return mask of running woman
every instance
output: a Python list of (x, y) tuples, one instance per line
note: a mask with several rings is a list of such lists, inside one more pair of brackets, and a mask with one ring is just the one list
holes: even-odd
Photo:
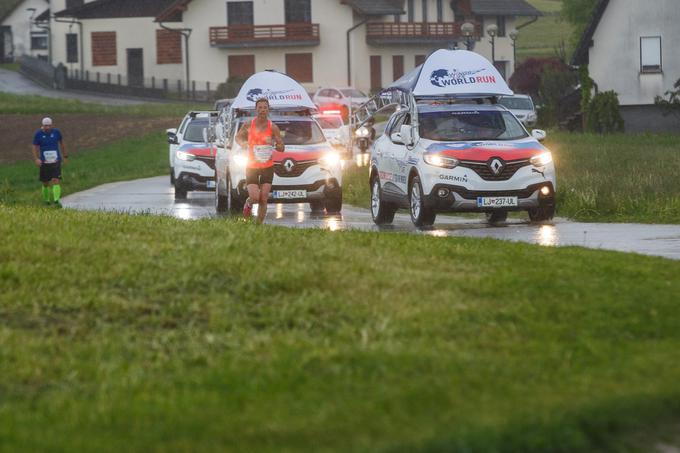
[(258, 222), (262, 223), (266, 215), (268, 198), (270, 193), (274, 174), (273, 167), (273, 154), (274, 150), (282, 152), (286, 149), (278, 126), (269, 119), (269, 101), (265, 98), (261, 98), (256, 101), (256, 117), (250, 123), (246, 123), (239, 131), (236, 136), (236, 140), (242, 148), (248, 148), (248, 161), (246, 169), (246, 183), (249, 196), (245, 203), (243, 211), (244, 218), (250, 219), (252, 215), (252, 207), (254, 203), (258, 203)]
[(51, 118), (47, 117), (42, 119), (42, 127), (35, 133), (33, 141), (33, 155), (36, 165), (40, 168), (39, 179), (43, 185), (42, 189), (43, 201), (46, 205), (50, 205), (50, 186), (52, 190), (52, 199), (56, 207), (61, 207), (61, 167), (62, 161), (65, 165), (68, 157), (64, 144), (62, 135), (59, 130), (53, 127), (53, 123)]

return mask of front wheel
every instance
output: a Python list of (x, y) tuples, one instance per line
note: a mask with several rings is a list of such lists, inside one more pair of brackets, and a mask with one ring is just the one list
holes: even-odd
[(218, 184), (216, 184), (215, 193), (215, 207), (216, 213), (220, 214), (225, 213), (228, 209), (228, 200), (227, 196), (221, 195), (219, 189)]
[(175, 184), (175, 178), (174, 171), (174, 167), (170, 167), (170, 184), (173, 185)]
[(501, 223), (506, 221), (508, 216), (508, 212), (506, 211), (494, 211), (492, 212), (487, 212), (486, 215), (486, 219), (488, 223), (492, 224)]
[(175, 200), (185, 200), (187, 197), (187, 189), (179, 185), (176, 180), (175, 185)]
[(329, 214), (335, 214), (339, 213), (342, 209), (343, 200), (341, 190), (338, 193), (325, 199), (325, 204), (326, 212)]
[(244, 204), (241, 200), (235, 197), (233, 193), (234, 192), (231, 179), (231, 175), (227, 173), (227, 197), (226, 195), (227, 203), (227, 208), (229, 212), (233, 214), (235, 213), (239, 213), (243, 210)]
[(422, 227), (431, 226), (434, 222), (436, 218), (436, 214), (433, 209), (426, 206), (421, 182), (418, 176), (415, 176), (411, 184), (409, 195), (409, 200), (411, 219), (415, 226)]
[(555, 205), (544, 205), (536, 208), (529, 209), (528, 211), (529, 217), (532, 222), (543, 222), (552, 220), (554, 216), (555, 212)]
[(378, 225), (388, 224), (392, 223), (395, 215), (396, 209), (394, 206), (383, 201), (379, 179), (376, 175), (371, 185), (371, 212), (374, 223)]

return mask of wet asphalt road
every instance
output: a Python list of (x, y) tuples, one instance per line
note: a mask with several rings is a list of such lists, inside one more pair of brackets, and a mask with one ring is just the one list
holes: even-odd
[[(322, 228), (332, 230), (354, 229), (372, 231), (404, 232), (442, 237), (449, 236), (488, 238), (525, 242), (547, 246), (579, 246), (659, 256), (674, 259), (680, 259), (680, 225), (605, 224), (573, 222), (559, 218), (549, 224), (535, 225), (520, 219), (510, 219), (506, 224), (491, 227), (482, 219), (439, 215), (433, 229), (419, 230), (413, 226), (407, 213), (398, 213), (393, 224), (386, 227), (379, 227), (373, 224), (369, 210), (344, 205), (342, 215), (322, 215), (312, 214), (307, 204), (278, 205), (269, 205), (266, 224), (303, 228)], [(174, 191), (167, 176), (107, 184), (63, 198), (64, 206), (71, 209), (116, 211), (134, 214), (139, 213), (166, 215), (188, 220), (215, 216), (214, 194), (205, 192), (191, 192), (185, 201), (174, 201)]]

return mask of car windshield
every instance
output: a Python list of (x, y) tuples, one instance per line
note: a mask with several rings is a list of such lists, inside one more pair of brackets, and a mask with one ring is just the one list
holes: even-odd
[(510, 112), (468, 110), (470, 111), (445, 111), (425, 112), (419, 113), (419, 130), (421, 138), (438, 141), (496, 140), (514, 140), (527, 137), (526, 131)]
[(363, 98), (368, 97), (364, 93), (356, 89), (341, 89), (342, 94), (346, 97), (357, 98)]
[(208, 126), (208, 120), (193, 120), (188, 126), (184, 134), (183, 139), (184, 141), (193, 142), (204, 142), (203, 133), (203, 129)]
[(324, 129), (337, 129), (343, 126), (342, 118), (338, 117), (317, 117), (316, 119), (323, 130)]
[(275, 122), (280, 129), (283, 140), (286, 145), (302, 145), (317, 144), (325, 142), (325, 137), (322, 131), (316, 122), (312, 121), (294, 121), (276, 120)]
[(533, 110), (532, 102), (529, 98), (519, 97), (502, 97), (498, 102), (502, 105), (509, 109), (524, 110)]

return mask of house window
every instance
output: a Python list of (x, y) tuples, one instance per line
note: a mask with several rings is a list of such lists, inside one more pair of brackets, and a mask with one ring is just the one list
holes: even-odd
[(253, 1), (233, 1), (231, 2), (227, 2), (227, 25), (254, 25), (253, 5)]
[(436, 3), (437, 18), (437, 22), (443, 22), (443, 1), (441, 0), (437, 0)]
[(427, 22), (428, 20), (428, 1), (430, 0), (422, 0), (422, 18), (421, 22)]
[(79, 59), (78, 56), (78, 35), (74, 33), (67, 33), (66, 36), (66, 51), (67, 63), (77, 63)]
[(371, 91), (378, 91), (382, 89), (382, 85), (381, 56), (377, 55), (370, 56), (370, 69)]
[(312, 53), (301, 53), (297, 54), (285, 54), (286, 73), (291, 77), (299, 82), (306, 82), (310, 83), (313, 82), (313, 66)]
[(404, 74), (404, 57), (401, 55), (394, 55), (393, 58), (393, 79), (396, 80), (403, 76)]
[(247, 78), (255, 73), (255, 55), (230, 55), (228, 58), (228, 70), (230, 78), (235, 77)]
[(170, 31), (170, 30), (161, 29), (156, 31), (156, 60), (157, 64), (181, 64), (183, 60), (182, 50), (181, 33)]
[(311, 0), (285, 0), (285, 23), (311, 23), (312, 20), (311, 15)]
[(498, 30), (497, 35), (498, 37), (502, 37), (506, 36), (506, 20), (505, 16), (497, 16), (497, 24)]
[(654, 72), (662, 72), (662, 66), (661, 41), (661, 36), (655, 36), (651, 37), (640, 37), (640, 63), (641, 67), (640, 71), (643, 73)]
[(408, 8), (407, 12), (408, 22), (412, 23), (413, 21), (414, 23), (414, 11), (415, 7), (414, 4), (414, 0), (408, 0), (407, 8)]
[(66, 9), (82, 6), (84, 2), (84, 0), (66, 0)]
[(46, 35), (42, 35), (33, 34), (35, 35), (31, 35), (31, 50), (44, 50), (48, 49), (48, 39)]
[(113, 66), (117, 65), (117, 55), (116, 32), (92, 32), (91, 35), (92, 62), (93, 66)]

